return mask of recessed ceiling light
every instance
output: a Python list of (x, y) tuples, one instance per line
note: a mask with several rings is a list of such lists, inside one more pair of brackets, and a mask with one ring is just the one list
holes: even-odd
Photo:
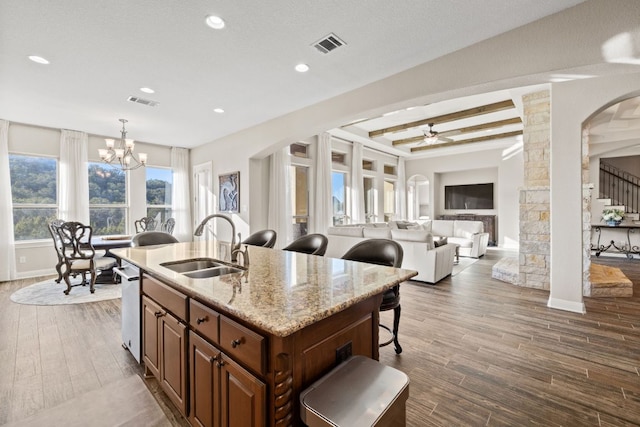
[(50, 63), (48, 60), (42, 57), (34, 55), (32, 55), (28, 57), (31, 61), (41, 64), (45, 64), (45, 65)]
[(223, 19), (217, 16), (213, 15), (210, 15), (206, 17), (205, 21), (208, 26), (214, 29), (222, 29), (225, 27), (225, 23)]
[(225, 110), (221, 108), (215, 108), (213, 111), (217, 113), (220, 113), (221, 114), (225, 112)]
[(298, 64), (295, 66), (295, 70), (301, 73), (307, 72), (309, 70), (309, 66), (307, 64), (301, 63), (302, 64)]
[(152, 89), (147, 87), (143, 87), (139, 89), (141, 90), (139, 91), (145, 92), (143, 93), (147, 93), (151, 94), (156, 92)]

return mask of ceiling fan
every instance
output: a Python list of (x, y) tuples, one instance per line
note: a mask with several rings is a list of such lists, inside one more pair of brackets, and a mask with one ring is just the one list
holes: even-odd
[(437, 131), (433, 130), (434, 123), (428, 123), (429, 129), (428, 131), (423, 131), (425, 137), (417, 144), (420, 145), (426, 144), (429, 145), (434, 144), (440, 142), (451, 142), (452, 140), (448, 138), (441, 137)]

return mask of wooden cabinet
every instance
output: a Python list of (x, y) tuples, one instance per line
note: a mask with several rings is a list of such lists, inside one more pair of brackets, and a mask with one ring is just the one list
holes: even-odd
[(190, 387), (190, 398), (191, 402), (189, 420), (192, 425), (208, 427), (228, 426), (232, 427), (239, 426), (255, 427), (264, 425), (266, 418), (266, 385), (219, 350), (194, 332), (190, 332), (189, 336)]
[[(186, 361), (187, 343), (187, 327), (183, 320), (170, 312), (167, 307), (171, 307), (175, 311), (182, 311), (186, 316), (186, 297), (178, 292), (150, 277), (145, 275), (142, 281), (142, 287), (145, 294), (142, 299), (143, 349), (143, 361), (145, 365), (145, 369), (156, 377), (164, 391), (182, 413), (187, 415), (187, 365)], [(184, 312), (180, 307), (185, 307)]]

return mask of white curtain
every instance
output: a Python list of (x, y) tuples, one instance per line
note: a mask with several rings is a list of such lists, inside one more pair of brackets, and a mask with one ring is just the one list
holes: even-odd
[(9, 122), (0, 119), (0, 180), (3, 184), (0, 187), (0, 282), (16, 279), (15, 249), (12, 204), (12, 196), (11, 192), (10, 179), (8, 143), (8, 136)]
[(313, 232), (318, 233), (326, 234), (329, 226), (332, 225), (333, 208), (332, 203), (332, 184), (331, 135), (326, 132), (318, 136), (316, 162), (315, 168), (316, 176), (314, 189), (315, 193), (314, 197), (315, 207), (313, 214)]
[(396, 218), (401, 220), (407, 219), (406, 187), (405, 166), (405, 160), (403, 157), (399, 157), (398, 160), (397, 174), (396, 191)]
[(358, 223), (365, 222), (364, 201), (364, 190), (362, 164), (363, 150), (363, 144), (359, 142), (354, 142), (352, 150), (351, 181), (351, 223)]
[(172, 147), (171, 152), (171, 163), (173, 180), (172, 191), (172, 216), (176, 221), (173, 235), (180, 241), (192, 241), (192, 225), (189, 175), (190, 177), (189, 166), (189, 150), (184, 148)]
[(59, 217), (64, 220), (77, 221), (86, 224), (90, 224), (89, 203), (88, 164), (88, 135), (82, 132), (62, 130), (60, 142), (60, 174), (59, 207)]
[(277, 234), (276, 248), (282, 248), (289, 244), (292, 240), (292, 206), (290, 186), (290, 169), (289, 146), (277, 151), (270, 156), (269, 187), (268, 224), (268, 228), (275, 230)]

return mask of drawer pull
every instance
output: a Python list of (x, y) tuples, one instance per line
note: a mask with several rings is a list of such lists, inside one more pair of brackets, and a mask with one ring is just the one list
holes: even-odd
[(166, 315), (166, 312), (158, 311), (154, 313), (155, 317), (158, 318), (162, 317)]
[(239, 346), (242, 342), (242, 340), (240, 339), (234, 339), (231, 343), (232, 348), (235, 348)]
[(202, 318), (198, 318), (197, 317), (196, 322), (198, 325), (208, 320), (208, 317), (200, 317)]

